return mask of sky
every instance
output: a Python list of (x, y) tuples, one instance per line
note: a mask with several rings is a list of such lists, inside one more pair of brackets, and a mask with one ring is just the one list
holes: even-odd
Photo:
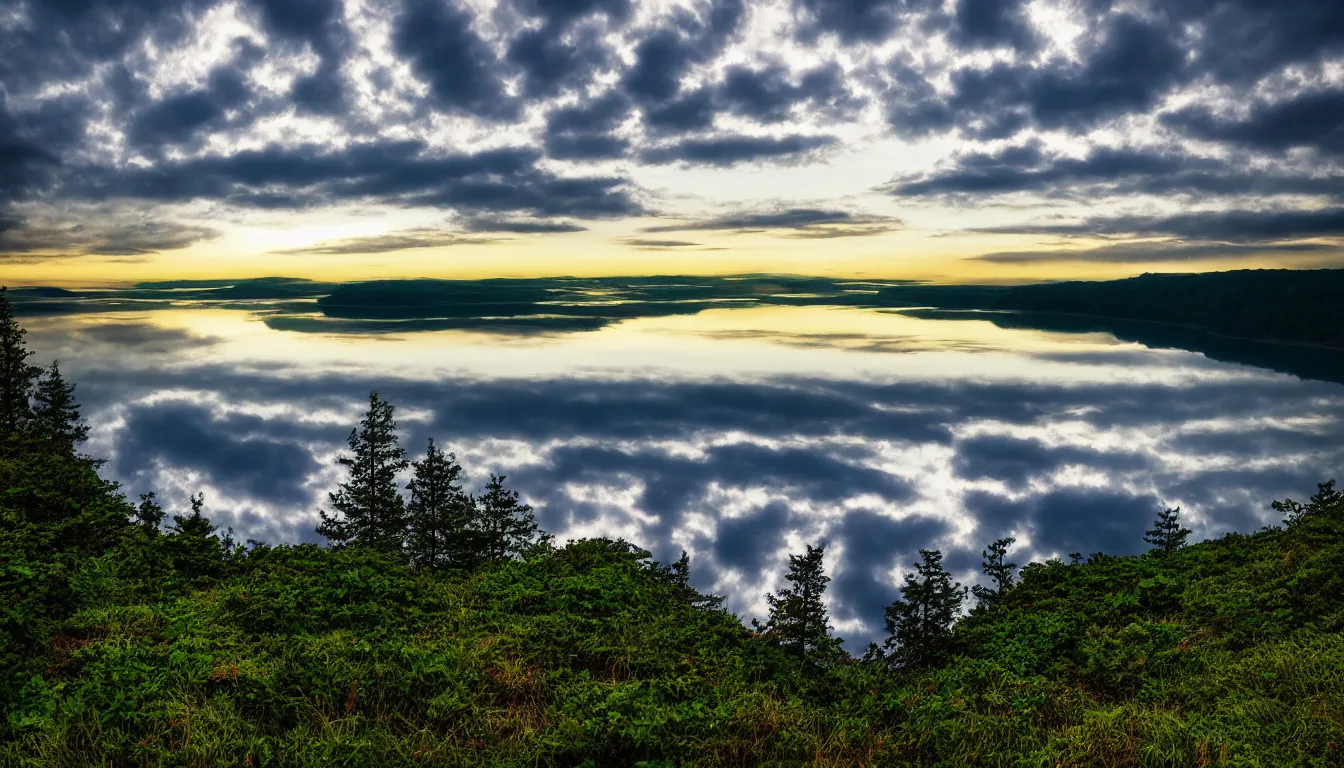
[(0, 280), (10, 284), (99, 285), (158, 279), (279, 275), (331, 280), (407, 277), (779, 273), (987, 282), (1114, 277), (1152, 271), (1339, 266), (1344, 260), (1344, 4), (1334, 0), (1028, 0), (644, 0), (0, 0)]

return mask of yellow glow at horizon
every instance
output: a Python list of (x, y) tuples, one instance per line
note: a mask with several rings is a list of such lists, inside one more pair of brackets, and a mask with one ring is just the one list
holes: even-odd
[[(238, 279), (279, 276), (335, 281), (427, 277), (474, 279), (494, 277), (613, 276), (668, 274), (722, 275), (750, 273), (802, 274), (826, 277), (916, 279), (955, 283), (1026, 282), (1061, 279), (1112, 279), (1146, 272), (1187, 271), (1288, 266), (1314, 266), (1311, 256), (1269, 256), (1253, 259), (1125, 263), (1058, 261), (1018, 264), (983, 261), (973, 257), (987, 252), (1052, 249), (1034, 246), (1031, 239), (1004, 235), (939, 237), (915, 229), (865, 237), (818, 239), (711, 232), (641, 234), (626, 226), (598, 225), (588, 232), (539, 236), (519, 235), (491, 244), (442, 246), (372, 254), (321, 255), (279, 252), (347, 239), (390, 234), (386, 222), (374, 217), (285, 229), (253, 227), (236, 230), (221, 238), (176, 251), (135, 258), (75, 257), (0, 263), (0, 284), (91, 287), (177, 279)], [(698, 248), (642, 250), (622, 241), (630, 237), (685, 240), (701, 244)]]

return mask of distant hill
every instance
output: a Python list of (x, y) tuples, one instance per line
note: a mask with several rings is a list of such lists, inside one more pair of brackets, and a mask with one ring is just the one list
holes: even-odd
[(1262, 340), (1344, 347), (1344, 270), (1241, 270), (1198, 274), (1148, 274), (1121, 280), (1097, 282), (1076, 281), (1018, 286), (894, 286), (880, 292), (874, 302), (887, 306), (927, 307), (1053, 313), (1184, 325), (1217, 334)]

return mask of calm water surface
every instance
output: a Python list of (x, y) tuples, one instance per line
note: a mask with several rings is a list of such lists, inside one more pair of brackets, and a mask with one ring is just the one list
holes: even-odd
[(200, 489), (215, 520), (245, 538), (311, 542), (318, 509), (341, 478), (334, 461), (373, 388), (397, 405), (405, 444), (414, 458), (430, 436), (454, 450), (476, 485), (492, 471), (505, 473), (556, 537), (624, 536), (666, 559), (690, 551), (698, 585), (727, 594), (729, 608), (758, 616), (791, 551), (824, 539), (834, 581), (831, 607), (838, 633), (858, 643), (881, 632), (881, 613), (920, 547), (941, 547), (963, 583), (973, 581), (984, 543), (1006, 534), (1018, 537), (1018, 563), (1075, 553), (1142, 551), (1142, 531), (1162, 506), (1181, 506), (1198, 538), (1275, 523), (1270, 499), (1306, 495), (1340, 466), (1344, 387), (1171, 349), (1153, 349), (1103, 333), (1058, 333), (1002, 328), (980, 319), (928, 319), (882, 310), (816, 307), (761, 307), (629, 320), (594, 331), (533, 335), (452, 331), (346, 335), (273, 330), (251, 311), (195, 309), (25, 319), (42, 362), (56, 357), (74, 380), (95, 434), (87, 451), (111, 459), (104, 471), (134, 494), (153, 488), (176, 509)]

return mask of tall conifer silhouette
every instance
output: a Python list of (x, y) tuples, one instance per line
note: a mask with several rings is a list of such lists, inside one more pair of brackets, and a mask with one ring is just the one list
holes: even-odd
[(771, 613), (763, 628), (774, 641), (804, 662), (810, 659), (822, 659), (839, 650), (839, 640), (830, 636), (829, 616), (823, 597), (830, 579), (824, 572), (824, 543), (816, 546), (808, 545), (803, 555), (789, 555), (789, 570), (785, 577), (790, 585), (767, 597)]
[(459, 479), (463, 471), (452, 453), (443, 453), (430, 438), (425, 458), (412, 463), (414, 474), (408, 485), (409, 499), (407, 510), (408, 533), (407, 550), (413, 564), (432, 570), (469, 566), (474, 560), (474, 551), (477, 541), (471, 526), (474, 511), (471, 499), (463, 491)]
[(54, 362), (34, 388), (31, 427), (36, 436), (60, 445), (67, 453), (74, 454), (76, 443), (86, 440), (89, 432), (88, 426), (82, 420), (78, 404), (74, 397), (75, 385), (66, 381), (61, 374), (58, 362)]
[(1180, 508), (1166, 509), (1159, 513), (1153, 528), (1144, 534), (1144, 540), (1153, 546), (1152, 551), (1163, 554), (1170, 554), (1185, 546), (1187, 537), (1193, 532), (1189, 529), (1183, 528), (1180, 522)]
[(530, 506), (520, 502), (518, 492), (507, 489), (504, 485), (505, 476), (492, 474), (484, 493), (475, 500), (476, 511), (473, 527), (479, 542), (478, 554), (485, 562), (493, 562), (526, 553), (537, 540), (539, 529)]
[(990, 585), (976, 585), (971, 589), (978, 602), (977, 608), (990, 609), (999, 604), (1008, 590), (1014, 584), (1014, 575), (1017, 567), (1016, 563), (1006, 561), (1007, 551), (1015, 542), (1015, 538), (1009, 537), (999, 539), (990, 544), (988, 548), (982, 552), (982, 571), (989, 577)]
[(12, 305), (8, 299), (5, 287), (0, 287), (0, 437), (16, 434), (26, 426), (32, 414), (29, 399), (35, 382), (43, 369), (29, 363), (28, 359), (34, 353), (27, 349), (25, 339), (26, 331), (14, 319)]
[(902, 667), (930, 663), (945, 650), (951, 637), (951, 630), (966, 595), (966, 589), (953, 581), (942, 564), (942, 553), (937, 550), (920, 550), (921, 562), (916, 564), (914, 573), (906, 575), (906, 583), (901, 589), (902, 597), (886, 608), (887, 646), (892, 653), (891, 659)]
[(370, 393), (368, 410), (359, 427), (352, 430), (347, 441), (353, 455), (339, 457), (338, 463), (349, 469), (349, 479), (329, 495), (332, 512), (320, 511), (322, 521), (315, 530), (336, 545), (361, 545), (387, 551), (401, 550), (405, 537), (405, 505), (396, 485), (396, 475), (409, 465), (396, 433), (395, 408), (375, 392)]

